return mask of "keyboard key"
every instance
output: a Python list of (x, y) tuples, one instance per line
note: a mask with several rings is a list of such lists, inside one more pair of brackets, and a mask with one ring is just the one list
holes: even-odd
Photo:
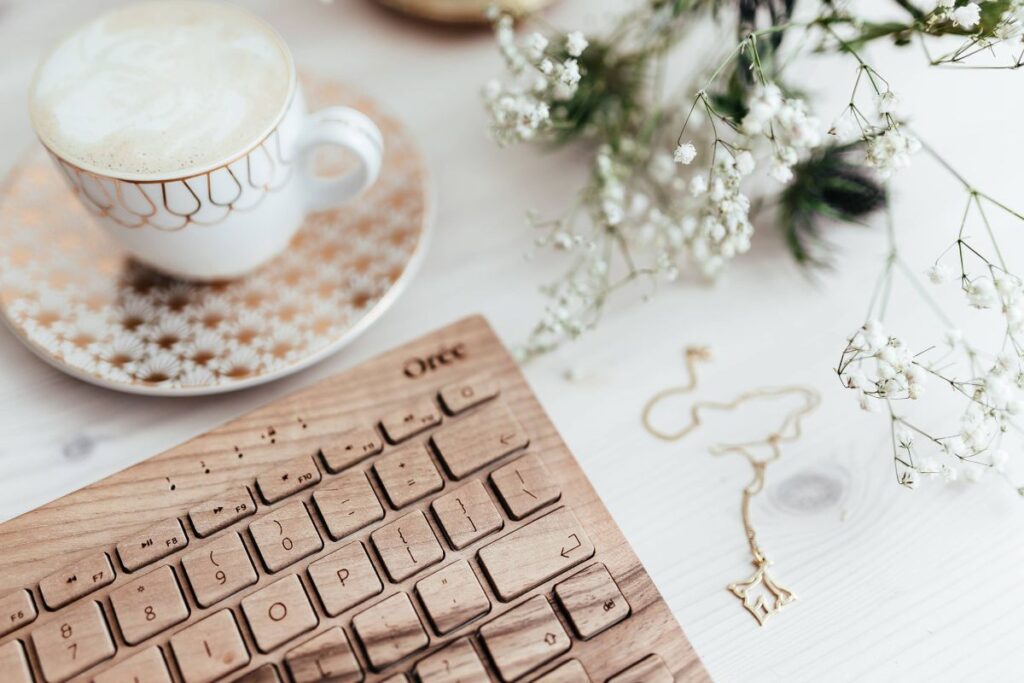
[(331, 616), (335, 616), (363, 601), (383, 591), (383, 585), (361, 542), (352, 542), (331, 554), (310, 564), (308, 568), (309, 575), (327, 613)]
[(474, 480), (434, 500), (431, 506), (452, 547), (456, 549), (462, 549), (479, 539), (502, 528), (504, 523), (494, 504), (480, 480)]
[(652, 654), (609, 679), (607, 683), (673, 683), (674, 678), (671, 672), (660, 657)]
[(173, 635), (170, 640), (172, 650), (185, 683), (210, 683), (249, 664), (250, 656), (231, 610), (223, 609), (203, 620), (184, 629)]
[(363, 680), (363, 672), (356, 659), (347, 637), (340, 627), (336, 626), (288, 652), (285, 657), (285, 661), (290, 671), (295, 683), (314, 683), (328, 679), (334, 683), (357, 683)]
[(476, 375), (464, 380), (444, 386), (440, 389), (439, 394), (442, 403), (447, 412), (452, 415), (457, 414), (486, 401), (497, 395), (499, 390), (497, 381), (486, 375)]
[(383, 440), (375, 429), (369, 427), (355, 429), (336, 436), (331, 437), (320, 447), (320, 453), (328, 472), (337, 473), (361, 461), (366, 458), (381, 452), (383, 448)]
[(318, 619), (312, 608), (308, 597), (297, 576), (293, 574), (279, 580), (244, 598), (241, 602), (242, 609), (249, 624), (258, 648), (263, 652), (268, 652), (287, 641), (316, 627), (318, 623)]
[(537, 455), (530, 453), (494, 471), (491, 475), (491, 480), (510, 515), (513, 519), (520, 520), (537, 510), (558, 500), (561, 496), (560, 488)]
[(236, 488), (191, 509), (188, 514), (197, 536), (206, 537), (222, 529), (243, 518), (255, 513), (256, 507), (248, 488), (243, 486)]
[(401, 508), (443, 488), (443, 481), (425, 447), (421, 444), (410, 444), (382, 456), (373, 467), (392, 506), (397, 509)]
[(232, 683), (281, 683), (281, 679), (274, 664), (267, 664), (247, 673)]
[(163, 566), (113, 590), (109, 597), (119, 626), (126, 642), (132, 646), (188, 618), (189, 610), (182, 596), (178, 582), (171, 567)]
[(423, 513), (417, 510), (371, 533), (371, 539), (392, 581), (399, 582), (441, 561), (444, 556), (444, 552)]
[(592, 683), (590, 679), (582, 665), (578, 660), (573, 659), (566, 662), (544, 675), (534, 681), (534, 683)]
[(178, 519), (173, 518), (164, 521), (148, 529), (142, 533), (133, 535), (117, 544), (117, 552), (127, 572), (131, 572), (150, 564), (188, 546), (188, 540)]
[(382, 418), (381, 425), (387, 438), (393, 443), (398, 443), (432, 427), (440, 423), (442, 418), (439, 408), (430, 397), (425, 397), (412, 404), (393, 410)]
[(40, 591), (45, 605), (51, 609), (57, 609), (114, 581), (115, 573), (107, 554), (102, 552), (84, 557), (44, 578), (40, 582)]
[(467, 637), (454, 642), (420, 661), (415, 668), (416, 675), (420, 683), (489, 683), (490, 679), (479, 656), (474, 649)]
[(137, 653), (95, 676), (93, 683), (173, 683), (161, 650), (156, 646), (151, 646)]
[(323, 542), (310, 517), (305, 505), (300, 501), (296, 500), (263, 516), (250, 524), (249, 529), (265, 566), (271, 572), (275, 572), (322, 549)]
[(31, 593), (27, 590), (22, 589), (9, 594), (0, 599), (0, 637), (12, 632), (34, 621), (37, 617), (37, 611)]
[(113, 656), (116, 650), (108, 627), (98, 602), (89, 601), (66, 609), (50, 621), (36, 628), (31, 636), (44, 677), (48, 683), (59, 683)]
[(33, 683), (33, 679), (22, 643), (16, 639), (0, 645), (0, 670), (4, 675), (6, 683)]
[(238, 532), (230, 532), (202, 548), (185, 555), (181, 560), (186, 576), (201, 607), (208, 607), (256, 582), (258, 577), (248, 553)]
[(631, 608), (604, 564), (598, 563), (555, 585), (554, 592), (560, 603), (568, 614), (574, 628), (581, 638), (588, 639), (627, 617)]
[(512, 600), (529, 590), (593, 556), (595, 549), (574, 514), (566, 508), (560, 508), (527, 524), (482, 548), (478, 553), (481, 564), (500, 598), (504, 601)]
[(503, 402), (493, 402), (472, 415), (441, 428), (433, 435), (432, 440), (446, 468), (454, 478), (460, 479), (528, 445), (528, 436)]
[(428, 646), (428, 637), (406, 593), (398, 593), (386, 599), (354, 617), (353, 628), (363, 646), (371, 666), (377, 670), (381, 670)]
[(274, 503), (315, 484), (321, 480), (321, 474), (311, 456), (301, 456), (272, 469), (260, 473), (257, 477), (256, 482), (262, 497), (268, 503)]
[(332, 539), (339, 540), (384, 517), (384, 511), (365, 474), (361, 471), (352, 471), (339, 476), (327, 485), (314, 492), (313, 499)]
[(490, 603), (470, 565), (466, 560), (460, 560), (419, 581), (416, 585), (416, 590), (436, 631), (443, 635), (487, 613), (490, 609)]
[(480, 635), (503, 681), (512, 681), (554, 659), (571, 648), (571, 640), (543, 595), (537, 595), (481, 627)]
[(533, 683), (591, 683), (590, 676), (588, 676), (579, 659), (569, 659), (566, 663), (553, 669), (543, 676)]

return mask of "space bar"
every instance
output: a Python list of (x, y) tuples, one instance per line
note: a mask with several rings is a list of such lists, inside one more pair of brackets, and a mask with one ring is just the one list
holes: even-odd
[(504, 601), (512, 600), (540, 584), (591, 557), (594, 553), (594, 547), (574, 514), (564, 506), (524, 526), (483, 548), (479, 552), (479, 559), (498, 596)]

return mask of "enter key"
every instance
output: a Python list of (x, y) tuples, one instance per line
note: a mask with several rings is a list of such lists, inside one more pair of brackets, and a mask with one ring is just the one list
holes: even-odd
[(563, 507), (537, 519), (483, 548), (479, 552), (479, 558), (482, 566), (500, 599), (507, 601), (514, 599), (535, 587), (593, 556), (594, 547), (574, 514), (568, 509)]

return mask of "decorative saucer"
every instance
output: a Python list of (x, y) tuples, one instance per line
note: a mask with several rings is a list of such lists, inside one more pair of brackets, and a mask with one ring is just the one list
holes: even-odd
[[(75, 377), (105, 387), (138, 394), (173, 396), (221, 393), (268, 382), (307, 367), (348, 344), (388, 308), (415, 273), (424, 254), (432, 220), (427, 178), (422, 158), (406, 128), (370, 100), (334, 82), (313, 78), (302, 78), (312, 109), (339, 103), (355, 107), (372, 118), (385, 136), (385, 155), (379, 179), (367, 193), (337, 210), (310, 214), (287, 251), (254, 273), (236, 280), (210, 284), (181, 282), (134, 262), (103, 232), (72, 194), (41, 146), (13, 169), (0, 195), (0, 314), (16, 336), (45, 361)], [(327, 149), (317, 152), (316, 172), (327, 175), (343, 170), (350, 161)]]

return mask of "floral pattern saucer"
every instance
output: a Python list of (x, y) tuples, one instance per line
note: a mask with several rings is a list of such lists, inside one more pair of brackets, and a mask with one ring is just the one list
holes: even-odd
[[(197, 284), (166, 277), (129, 259), (80, 206), (41, 147), (15, 167), (0, 194), (0, 313), (14, 334), (41, 358), (77, 378), (117, 390), (152, 395), (194, 395), (227, 392), (280, 378), (317, 362), (350, 342), (385, 310), (413, 276), (425, 249), (432, 216), (423, 161), (407, 130), (370, 101), (335, 82), (303, 78), (312, 108), (335, 104), (351, 105), (372, 117), (385, 136), (385, 157), (378, 181), (365, 195), (337, 210), (310, 214), (287, 251), (251, 275), (223, 283)], [(345, 169), (347, 158), (325, 152), (315, 160), (317, 172), (328, 175)]]

